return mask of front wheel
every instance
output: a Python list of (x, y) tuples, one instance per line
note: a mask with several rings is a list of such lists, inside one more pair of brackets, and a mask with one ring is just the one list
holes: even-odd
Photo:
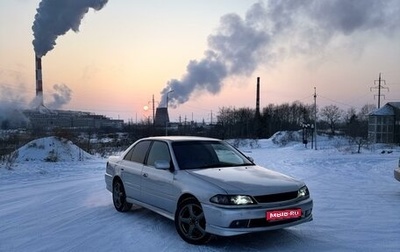
[(206, 222), (204, 213), (200, 204), (195, 198), (189, 198), (182, 201), (179, 205), (177, 210), (175, 214), (175, 226), (179, 235), (180, 235), (182, 239), (189, 243), (198, 245), (207, 243), (211, 239), (211, 235), (205, 231)]
[(124, 187), (121, 180), (116, 180), (113, 184), (113, 191), (112, 195), (113, 197), (113, 203), (116, 210), (120, 212), (126, 212), (130, 210), (132, 206), (132, 204), (127, 202), (126, 200), (126, 196)]

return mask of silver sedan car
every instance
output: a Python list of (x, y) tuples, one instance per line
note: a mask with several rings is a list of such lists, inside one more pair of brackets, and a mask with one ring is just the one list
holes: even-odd
[(121, 156), (110, 157), (107, 162), (105, 177), (106, 187), (112, 194), (113, 203), (117, 211), (124, 212), (130, 210), (133, 204), (149, 209), (174, 221), (176, 229), (181, 238), (190, 244), (202, 244), (208, 242), (213, 235), (230, 236), (283, 228), (311, 221), (313, 204), (307, 186), (302, 182), (277, 172), (256, 165), (251, 159), (224, 141), (211, 138), (170, 136), (172, 137), (152, 137), (139, 140), (130, 146)]
[(398, 167), (394, 169), (394, 178), (399, 181), (400, 181), (400, 159), (399, 157), (398, 166)]

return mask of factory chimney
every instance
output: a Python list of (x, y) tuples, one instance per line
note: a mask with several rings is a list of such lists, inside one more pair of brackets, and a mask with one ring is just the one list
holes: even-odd
[(257, 77), (257, 82), (256, 97), (256, 117), (259, 116), (260, 116), (260, 77)]
[(257, 77), (256, 97), (256, 107), (255, 116), (254, 131), (254, 135), (256, 138), (260, 138), (262, 135), (262, 126), (260, 110), (260, 77)]
[(40, 57), (35, 54), (35, 61), (36, 79), (36, 97), (39, 106), (43, 106), (43, 91), (42, 74), (41, 57)]

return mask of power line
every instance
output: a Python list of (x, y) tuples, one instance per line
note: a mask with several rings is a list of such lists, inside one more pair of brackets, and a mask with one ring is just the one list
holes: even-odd
[(323, 96), (324, 95), (319, 94), (319, 98), (320, 97), (335, 103), (338, 104), (345, 106), (352, 107), (352, 105), (336, 100)]

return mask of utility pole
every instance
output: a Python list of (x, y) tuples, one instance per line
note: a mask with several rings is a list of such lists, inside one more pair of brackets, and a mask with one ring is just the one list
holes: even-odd
[(385, 79), (384, 81), (381, 77), (381, 73), (379, 73), (379, 77), (377, 81), (376, 79), (374, 82), (374, 84), (379, 86), (375, 87), (377, 86), (373, 87), (370, 88), (371, 92), (372, 90), (373, 89), (378, 89), (378, 94), (379, 95), (374, 95), (374, 99), (377, 96), (378, 98), (378, 110), (380, 107), (380, 100), (381, 96), (386, 97), (383, 95), (381, 95), (381, 89), (387, 89), (389, 92), (389, 88), (385, 87), (382, 86), (382, 82), (385, 86), (386, 84)]
[(154, 93), (152, 96), (152, 105), (153, 119), (153, 127), (155, 123), (155, 106)]
[(314, 133), (313, 131), (314, 136), (315, 146), (314, 144), (315, 150), (317, 150), (317, 105), (316, 100), (317, 96), (316, 91), (316, 87), (314, 87)]

